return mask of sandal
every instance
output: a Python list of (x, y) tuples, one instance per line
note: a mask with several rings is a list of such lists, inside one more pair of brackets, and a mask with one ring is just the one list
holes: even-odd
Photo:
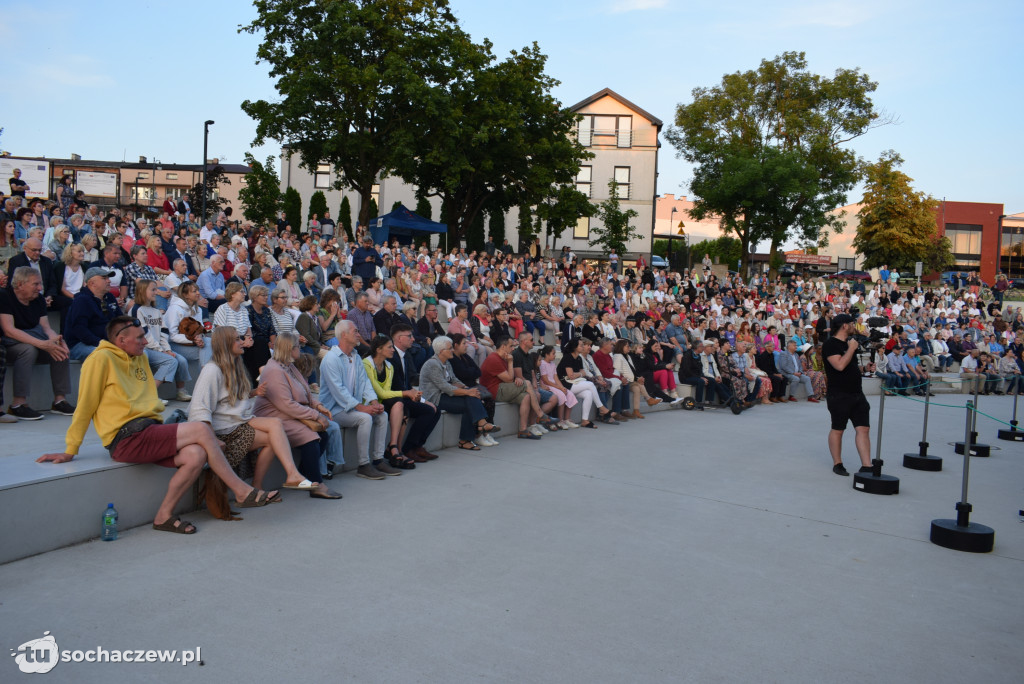
[(517, 437), (520, 439), (524, 439), (539, 440), (542, 438), (539, 436), (534, 434), (528, 430), (519, 431)]
[(500, 427), (490, 423), (485, 423), (482, 425), (478, 425), (478, 429), (483, 433), (498, 433), (501, 429)]
[(592, 421), (588, 421), (580, 424), (580, 427), (585, 428), (597, 429), (597, 427)]
[(472, 441), (468, 441), (460, 440), (459, 443), (458, 448), (465, 450), (478, 451), (482, 449)]
[(162, 531), (188, 535), (196, 533), (197, 529), (194, 524), (188, 521), (182, 521), (179, 517), (175, 517), (160, 524), (153, 523), (153, 530)]
[(389, 445), (387, 451), (387, 461), (391, 467), (408, 470), (415, 469), (416, 465), (414, 460), (409, 458), (401, 453), (397, 445)]
[(279, 498), (278, 492), (274, 492), (272, 496), (265, 491), (252, 488), (248, 496), (242, 502), (236, 502), (237, 507), (242, 508), (261, 507), (271, 503), (272, 499)]

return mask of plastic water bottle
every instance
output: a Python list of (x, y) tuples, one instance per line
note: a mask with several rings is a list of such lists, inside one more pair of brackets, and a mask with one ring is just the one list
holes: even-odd
[(114, 507), (113, 503), (109, 503), (103, 514), (103, 522), (101, 539), (104, 541), (113, 541), (117, 539), (118, 535), (118, 513)]

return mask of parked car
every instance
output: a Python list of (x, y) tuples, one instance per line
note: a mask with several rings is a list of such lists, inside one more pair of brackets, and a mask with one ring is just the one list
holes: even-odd
[(845, 279), (852, 280), (856, 280), (871, 281), (871, 275), (868, 271), (845, 269), (847, 270), (842, 270), (830, 276), (831, 278), (839, 280)]
[(669, 266), (667, 261), (664, 257), (656, 255), (651, 256), (651, 267), (655, 269), (667, 269)]
[(1010, 280), (1010, 289), (1024, 290), (1024, 278), (1014, 278)]

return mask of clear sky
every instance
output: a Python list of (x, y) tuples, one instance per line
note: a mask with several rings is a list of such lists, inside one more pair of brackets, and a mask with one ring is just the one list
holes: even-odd
[[(871, 0), (857, 2), (658, 0), (451, 0), (463, 27), (476, 39), (491, 38), (498, 56), (535, 41), (549, 57), (548, 72), (562, 82), (555, 94), (568, 106), (607, 86), (670, 124), (677, 104), (688, 101), (693, 87), (716, 85), (725, 73), (748, 69), (787, 50), (806, 51), (811, 70), (830, 75), (838, 67), (859, 67), (880, 85), (873, 98), (877, 107), (896, 117), (900, 123), (875, 130), (851, 144), (859, 154), (872, 160), (889, 147), (901, 153), (917, 189), (950, 200), (1004, 203), (1006, 214), (1024, 211), (1024, 187), (1018, 167), (1024, 145), (1021, 30), (1024, 25), (1024, 2), (979, 0), (975, 2)], [(203, 121), (212, 118), (209, 155), (237, 164), (250, 149), (255, 125), (238, 107), (242, 99), (272, 98), (275, 94), (265, 65), (255, 65), (256, 38), (236, 31), (253, 16), (254, 8), (243, 0), (154, 2), (150, 0), (51, 0), (45, 3), (23, 3), (0, 2), (0, 39), (4, 48), (6, 84), (0, 97), (0, 148), (18, 156), (66, 157), (76, 152), (86, 159), (135, 160), (141, 155), (167, 163), (200, 163)], [(659, 193), (688, 194), (689, 168), (666, 142), (660, 160)], [(268, 145), (254, 153), (261, 159), (279, 150)]]

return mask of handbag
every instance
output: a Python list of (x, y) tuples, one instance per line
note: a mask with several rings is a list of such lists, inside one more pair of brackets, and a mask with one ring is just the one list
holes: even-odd
[(299, 419), (301, 423), (310, 429), (317, 433), (322, 432), (326, 429), (320, 422), (315, 420), (309, 419)]

